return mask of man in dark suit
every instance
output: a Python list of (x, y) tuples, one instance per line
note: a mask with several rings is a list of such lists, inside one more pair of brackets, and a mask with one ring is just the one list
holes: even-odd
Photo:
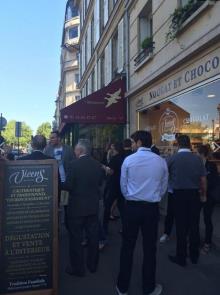
[(88, 140), (83, 139), (78, 142), (75, 148), (75, 154), (77, 159), (71, 163), (67, 177), (65, 187), (69, 190), (70, 194), (69, 202), (67, 210), (70, 248), (70, 257), (71, 267), (67, 267), (66, 272), (71, 275), (81, 276), (81, 277), (85, 275), (85, 269), (83, 253), (83, 248), (81, 244), (83, 236), (84, 229), (87, 233), (88, 241), (87, 266), (90, 272), (96, 272), (98, 264), (99, 248), (99, 226), (98, 217), (100, 193), (100, 185), (102, 177), (102, 171), (101, 164), (92, 158), (90, 155), (91, 148)]
[[(25, 156), (20, 157), (16, 160), (47, 160), (51, 159), (55, 160), (54, 158), (46, 155), (43, 152), (47, 144), (46, 139), (43, 135), (37, 135), (33, 137), (32, 138), (31, 145), (32, 149), (32, 153)], [(58, 172), (58, 197), (60, 201), (61, 184), (61, 181), (59, 171)]]
[(21, 157), (20, 156), (18, 160), (41, 160), (54, 159), (54, 158), (44, 154), (43, 152), (46, 146), (46, 138), (42, 135), (37, 135), (33, 137), (32, 140), (31, 144), (32, 148), (33, 149), (31, 154)]

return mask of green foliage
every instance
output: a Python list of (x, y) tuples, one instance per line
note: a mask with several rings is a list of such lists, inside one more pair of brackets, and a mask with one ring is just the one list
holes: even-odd
[(43, 135), (48, 139), (50, 135), (52, 128), (51, 124), (48, 122), (44, 122), (46, 123), (42, 123), (37, 129), (37, 134), (39, 135)]
[[(14, 120), (10, 120), (2, 133), (2, 134), (6, 141), (6, 143), (10, 145), (10, 144), (17, 145), (18, 140), (16, 136), (15, 138), (15, 125), (16, 121)], [(22, 137), (19, 138), (20, 145), (25, 148), (27, 144), (30, 143), (31, 139), (31, 137), (33, 133), (30, 127), (24, 122), (22, 122)]]
[(171, 16), (171, 23), (169, 27), (169, 31), (166, 36), (166, 41), (173, 40), (175, 39), (183, 23), (197, 10), (207, 1), (189, 0), (187, 4), (186, 5), (182, 7), (176, 8), (174, 12)]
[(148, 37), (143, 40), (141, 45), (142, 49), (146, 49), (151, 48), (155, 45), (154, 44), (152, 37)]

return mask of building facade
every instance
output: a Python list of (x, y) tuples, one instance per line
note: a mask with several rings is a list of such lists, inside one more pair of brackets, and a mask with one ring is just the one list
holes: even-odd
[(80, 86), (82, 97), (84, 97), (104, 87), (121, 76), (125, 71), (125, 45), (126, 39), (124, 18), (125, 10), (125, 1), (119, 0), (108, 0), (104, 1), (99, 0), (75, 1), (79, 5), (81, 21), (80, 28), (81, 28), (80, 47), (80, 62), (81, 66), (80, 71)]
[(70, 0), (66, 4), (65, 19), (63, 30), (61, 49), (61, 55), (60, 59), (61, 71), (60, 83), (58, 91), (58, 95), (56, 100), (55, 123), (58, 129), (61, 125), (60, 110), (74, 103), (80, 99), (79, 80), (79, 43), (80, 23), (79, 12), (78, 7), (74, 5), (74, 1)]
[(90, 139), (95, 149), (103, 149), (107, 142), (114, 140), (122, 140), (124, 136), (126, 117), (125, 113), (126, 107), (124, 96), (125, 88), (126, 57), (125, 50), (126, 35), (124, 18), (125, 10), (125, 1), (115, 0), (86, 0), (75, 0), (74, 4), (79, 7), (80, 15), (80, 38), (79, 42), (80, 52), (80, 80), (79, 85), (82, 101), (78, 102), (72, 107), (67, 107), (62, 113), (63, 122), (65, 122), (70, 144), (77, 137), (86, 137)]
[(182, 133), (189, 134), (194, 147), (204, 143), (209, 144), (214, 151), (220, 151), (220, 94), (220, 1), (154, 0), (133, 0), (127, 2), (126, 7), (128, 18), (128, 42), (129, 54), (128, 87), (127, 95), (129, 102), (129, 129), (130, 133), (137, 129), (151, 130), (154, 141), (165, 155), (171, 152), (176, 133)]

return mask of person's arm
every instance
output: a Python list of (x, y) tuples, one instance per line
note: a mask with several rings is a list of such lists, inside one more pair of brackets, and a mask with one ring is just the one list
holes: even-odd
[(122, 165), (121, 170), (121, 174), (120, 183), (122, 195), (125, 197), (128, 195), (127, 185), (128, 179), (127, 161), (125, 160)]
[(68, 169), (66, 175), (66, 180), (64, 184), (62, 185), (62, 189), (64, 190), (71, 191), (73, 186), (74, 176), (74, 168), (72, 164), (71, 163), (68, 167)]
[(164, 159), (164, 174), (162, 178), (161, 189), (161, 197), (163, 197), (167, 191), (168, 187), (168, 182), (169, 176), (167, 163)]

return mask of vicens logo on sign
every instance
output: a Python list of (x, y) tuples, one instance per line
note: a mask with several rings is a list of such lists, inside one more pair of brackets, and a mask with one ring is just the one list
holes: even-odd
[(9, 178), (9, 183), (12, 184), (20, 184), (24, 182), (34, 182), (38, 184), (43, 183), (43, 182), (48, 180), (49, 179), (45, 177), (45, 173), (46, 173), (45, 169), (41, 169), (36, 171), (26, 170), (28, 169), (22, 169), (22, 170), (12, 173)]

